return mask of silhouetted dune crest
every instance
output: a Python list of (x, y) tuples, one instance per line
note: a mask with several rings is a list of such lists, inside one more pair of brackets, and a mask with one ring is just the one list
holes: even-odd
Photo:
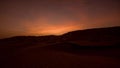
[(63, 42), (67, 42), (76, 43), (80, 45), (88, 45), (92, 46), (93, 44), (93, 46), (98, 44), (99, 45), (109, 45), (120, 44), (120, 26), (116, 26), (118, 27), (101, 28), (89, 29), (85, 30), (81, 30), (69, 32), (63, 35), (59, 36), (50, 35), (48, 36), (18, 36), (10, 38), (2, 39), (0, 39), (0, 44), (2, 45), (6, 44), (4, 45), (9, 44), (7, 45), (12, 44), (16, 44), (18, 43), (22, 45), (29, 45), (27, 46), (32, 45), (36, 45), (40, 44), (38, 45), (46, 44), (44, 45), (48, 44), (52, 44), (60, 42), (62, 43)]
[(102, 41), (106, 40), (104, 41), (109, 40), (116, 40), (120, 39), (120, 27), (111, 27), (107, 28), (97, 28), (93, 29), (81, 30), (70, 32), (67, 33), (62, 36), (68, 39), (66, 40), (90, 40), (88, 41), (93, 40), (94, 42), (94, 40), (98, 41), (97, 40), (99, 41), (104, 40)]

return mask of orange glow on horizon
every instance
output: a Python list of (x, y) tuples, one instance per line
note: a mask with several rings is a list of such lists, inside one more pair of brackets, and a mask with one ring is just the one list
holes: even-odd
[[(21, 25), (24, 25), (25, 31), (26, 29), (26, 34), (24, 35), (35, 35), (39, 36), (40, 34), (40, 36), (47, 35), (61, 35), (68, 32), (78, 30), (83, 29), (83, 25), (78, 25), (77, 22), (73, 21), (75, 20), (61, 19), (61, 18), (56, 21), (56, 19), (52, 18), (52, 21), (50, 17), (43, 16), (42, 18), (40, 17), (37, 18), (32, 21), (29, 20), (21, 21), (25, 23)], [(33, 24), (34, 23), (36, 24)]]
[(61, 35), (68, 32), (80, 29), (81, 27), (74, 25), (62, 25), (56, 26), (52, 25), (54, 26), (49, 25), (47, 26), (45, 27), (47, 28), (42, 28), (42, 29), (39, 27), (33, 27), (29, 28), (29, 30), (27, 32), (28, 34), (33, 35)]

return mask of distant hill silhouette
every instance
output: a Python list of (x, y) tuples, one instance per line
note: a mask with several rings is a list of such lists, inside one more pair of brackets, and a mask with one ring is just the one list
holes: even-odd
[(63, 35), (63, 37), (65, 37), (69, 40), (91, 40), (95, 41), (99, 40), (97, 41), (111, 40), (116, 40), (120, 39), (120, 27), (110, 27), (108, 28), (97, 28), (93, 29), (81, 30), (70, 32)]
[(18, 36), (4, 39), (0, 39), (0, 44), (4, 45), (9, 44), (14, 44), (18, 43), (22, 45), (30, 45), (28, 46), (35, 44), (33, 45), (42, 44), (40, 45), (48, 43), (47, 44), (57, 43), (68, 42), (79, 44), (82, 45), (87, 45), (85, 46), (90, 45), (92, 46), (97, 45), (111, 45), (120, 44), (120, 28), (119, 26), (117, 27), (101, 28), (89, 29), (85, 30), (81, 30), (70, 32), (60, 36), (56, 36), (52, 35), (48, 36)]
[[(103, 45), (101, 44), (105, 45), (109, 45), (120, 44), (119, 41), (120, 43), (120, 27), (110, 27), (106, 28), (97, 28), (93, 29), (81, 30), (70, 32), (63, 35), (62, 36), (65, 40), (70, 41), (78, 42), (79, 44), (88, 45), (100, 45), (98, 44)], [(90, 44), (85, 44), (87, 43), (92, 43)]]

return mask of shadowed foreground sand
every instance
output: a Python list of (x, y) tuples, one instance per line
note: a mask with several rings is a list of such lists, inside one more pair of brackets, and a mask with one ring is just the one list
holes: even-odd
[(2, 68), (120, 68), (120, 55), (119, 57), (120, 53), (117, 51), (120, 51), (119, 49), (117, 50), (106, 50), (108, 51), (102, 50), (79, 50), (79, 52), (77, 53), (66, 50), (57, 50), (53, 48), (53, 49), (46, 47), (38, 47), (36, 48), (26, 48), (17, 50), (15, 53), (13, 53), (5, 63), (5, 64), (1, 65), (4, 67)]

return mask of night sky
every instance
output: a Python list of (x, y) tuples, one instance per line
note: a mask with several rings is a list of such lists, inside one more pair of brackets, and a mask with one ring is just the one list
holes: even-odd
[(120, 4), (120, 0), (0, 0), (0, 38), (23, 35), (27, 36), (31, 35), (34, 36), (53, 35), (60, 35), (69, 32), (69, 31), (80, 30), (95, 28), (108, 27), (116, 26), (120, 26), (120, 10), (119, 8)]

